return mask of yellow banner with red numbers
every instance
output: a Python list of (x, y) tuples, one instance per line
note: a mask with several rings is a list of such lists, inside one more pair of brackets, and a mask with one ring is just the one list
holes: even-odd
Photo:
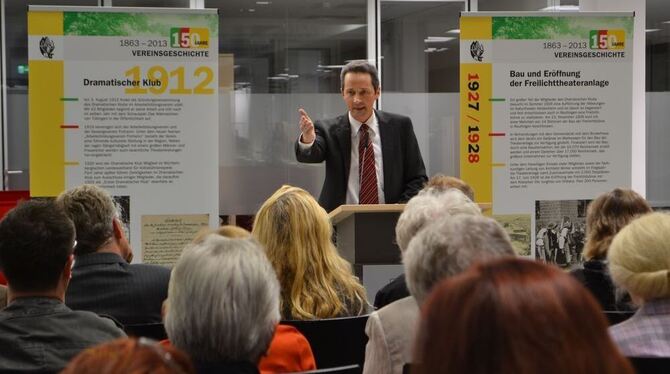
[(473, 63), (460, 63), (460, 177), (474, 188), (477, 202), (484, 203), (492, 203), (492, 142), (490, 136), (492, 129), (492, 110), (490, 101), (492, 93), (492, 64), (483, 59), (484, 52), (482, 41), (491, 39), (491, 17), (470, 17), (461, 19), (461, 40), (473, 40), (470, 49)]

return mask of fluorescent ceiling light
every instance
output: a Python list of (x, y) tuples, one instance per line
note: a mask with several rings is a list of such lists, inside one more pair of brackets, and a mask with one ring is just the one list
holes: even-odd
[(660, 31), (662, 29), (655, 28), (653, 29), (645, 29), (645, 32), (649, 33), (654, 32)]
[(256, 1), (255, 4), (260, 5), (269, 5), (272, 3), (269, 1)]
[(579, 6), (575, 5), (554, 5), (556, 6), (551, 6), (540, 9), (540, 11), (579, 11)]
[(449, 30), (444, 33), (447, 33), (460, 34), (460, 29), (451, 29), (453, 30)]
[(451, 37), (433, 36), (429, 36), (423, 41), (426, 43), (441, 43), (456, 39), (455, 37)]

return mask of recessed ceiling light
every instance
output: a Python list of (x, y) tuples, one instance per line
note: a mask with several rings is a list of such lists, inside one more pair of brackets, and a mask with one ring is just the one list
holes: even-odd
[(253, 8), (249, 8), (248, 11), (251, 12), (255, 12), (255, 9)]

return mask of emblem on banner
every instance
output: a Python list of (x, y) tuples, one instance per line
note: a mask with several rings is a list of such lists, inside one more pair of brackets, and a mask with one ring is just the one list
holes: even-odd
[(484, 48), (483, 44), (478, 41), (473, 41), (470, 45), (470, 51), (472, 58), (476, 61), (480, 62), (483, 60)]
[(55, 48), (55, 44), (53, 40), (52, 40), (48, 37), (42, 37), (39, 43), (40, 51), (44, 57), (51, 59), (53, 58), (53, 52)]

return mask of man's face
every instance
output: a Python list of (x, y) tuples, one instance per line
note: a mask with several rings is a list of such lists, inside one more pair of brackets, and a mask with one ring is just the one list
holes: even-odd
[(380, 90), (375, 88), (372, 83), (371, 75), (367, 73), (353, 72), (348, 72), (344, 77), (344, 81), (342, 93), (343, 98), (347, 105), (349, 110), (354, 118), (358, 121), (365, 122), (369, 119), (373, 112), (373, 106), (380, 94)]

